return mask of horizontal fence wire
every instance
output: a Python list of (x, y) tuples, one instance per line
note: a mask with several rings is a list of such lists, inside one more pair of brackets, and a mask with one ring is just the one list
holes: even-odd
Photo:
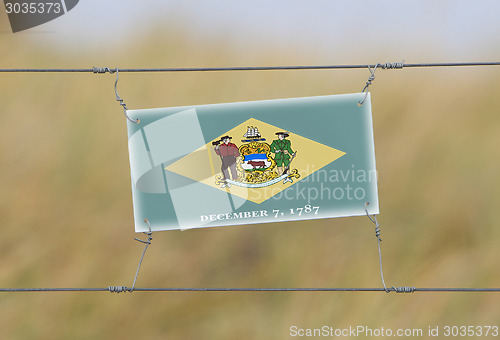
[(22, 68), (0, 69), (0, 72), (4, 72), (47, 73), (53, 72), (66, 73), (107, 73), (105, 72), (113, 73), (116, 69), (120, 72), (203, 72), (226, 71), (255, 71), (278, 70), (314, 70), (337, 69), (360, 69), (373, 68), (376, 66), (386, 69), (416, 68), (429, 67), (450, 67), (473, 66), (500, 66), (500, 62), (468, 62), (446, 63), (407, 63), (388, 63), (366, 64), (344, 65), (313, 65), (291, 66), (259, 66), (227, 67), (192, 67), (170, 68), (79, 68), (54, 68), (50, 69), (36, 68)]
[[(495, 292), (500, 293), (500, 288), (426, 288), (404, 287), (409, 289), (395, 288), (387, 291), (383, 288), (136, 288), (132, 291), (151, 292), (384, 292), (388, 293), (392, 292), (401, 293), (428, 292)], [(116, 287), (112, 286), (105, 288), (0, 288), (0, 293), (3, 292), (114, 292), (118, 293), (125, 292), (132, 292), (129, 288), (121, 286)]]

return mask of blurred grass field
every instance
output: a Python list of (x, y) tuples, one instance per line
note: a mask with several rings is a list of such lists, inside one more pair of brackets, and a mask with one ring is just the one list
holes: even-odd
[[(0, 193), (0, 287), (105, 287), (111, 285), (131, 285), (143, 246), (134, 240), (130, 179), (125, 118), (113, 95), (114, 75), (74, 74), (2, 74), (0, 84), (0, 177), (2, 181)], [(499, 163), (500, 127), (499, 68), (467, 68), (378, 70), (371, 91), (380, 198), (384, 271), (387, 286), (444, 287), (499, 287), (500, 232), (496, 215), (500, 204)], [(499, 294), (473, 293), (417, 293), (405, 295), (373, 293), (137, 293), (129, 294), (91, 293), (0, 293), (0, 339), (287, 339), (290, 326), (312, 328), (326, 325), (345, 327), (360, 325), (376, 328), (424, 328), (439, 325), (499, 325)], [(380, 287), (377, 246), (372, 223), (365, 217), (155, 233), (139, 275), (137, 287)], [(297, 97), (359, 92), (370, 73), (366, 70), (338, 71), (290, 71), (154, 74), (121, 74), (118, 91), (131, 109)], [(2, 67), (78, 67), (233, 66), (234, 60), (247, 61), (226, 44), (193, 46), (179, 35), (157, 44), (154, 35), (140, 46), (127, 46), (96, 56), (89, 52), (66, 57), (32, 41), (29, 35), (14, 41), (10, 35), (0, 34), (0, 58)], [(309, 53), (293, 51), (263, 55), (251, 65), (303, 64)]]

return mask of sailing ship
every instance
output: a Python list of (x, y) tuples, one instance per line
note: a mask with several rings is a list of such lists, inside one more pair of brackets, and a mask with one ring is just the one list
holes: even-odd
[(242, 136), (248, 139), (245, 139), (241, 141), (247, 143), (248, 142), (265, 141), (265, 138), (261, 138), (261, 135), (257, 127), (252, 126), (248, 126), (247, 132)]

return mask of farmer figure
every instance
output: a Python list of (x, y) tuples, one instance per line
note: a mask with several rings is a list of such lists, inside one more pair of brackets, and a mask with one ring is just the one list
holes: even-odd
[(291, 148), (291, 144), (290, 140), (284, 139), (290, 135), (286, 132), (277, 132), (278, 139), (273, 141), (271, 145), (271, 152), (275, 153), (274, 159), (278, 168), (278, 174), (279, 176), (283, 175), (285, 168), (289, 166), (290, 162), (290, 157), (295, 155)]
[(229, 167), (231, 171), (232, 180), (236, 181), (238, 177), (236, 167), (236, 159), (240, 154), (238, 148), (235, 144), (229, 142), (233, 138), (229, 136), (224, 136), (220, 138), (221, 145), (220, 143), (215, 146), (215, 153), (221, 157), (222, 164), (221, 169), (223, 173), (224, 181), (230, 178), (228, 168)]

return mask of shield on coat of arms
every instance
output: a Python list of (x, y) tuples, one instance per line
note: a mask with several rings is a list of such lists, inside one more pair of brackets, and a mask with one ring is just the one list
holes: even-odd
[(248, 143), (240, 146), (239, 150), (242, 157), (243, 157), (241, 167), (247, 172), (251, 172), (260, 170), (262, 171), (271, 167), (273, 159), (270, 154), (270, 146), (263, 142), (267, 139), (262, 138), (257, 127), (249, 126), (247, 132), (242, 136), (248, 138), (241, 141), (244, 143)]

